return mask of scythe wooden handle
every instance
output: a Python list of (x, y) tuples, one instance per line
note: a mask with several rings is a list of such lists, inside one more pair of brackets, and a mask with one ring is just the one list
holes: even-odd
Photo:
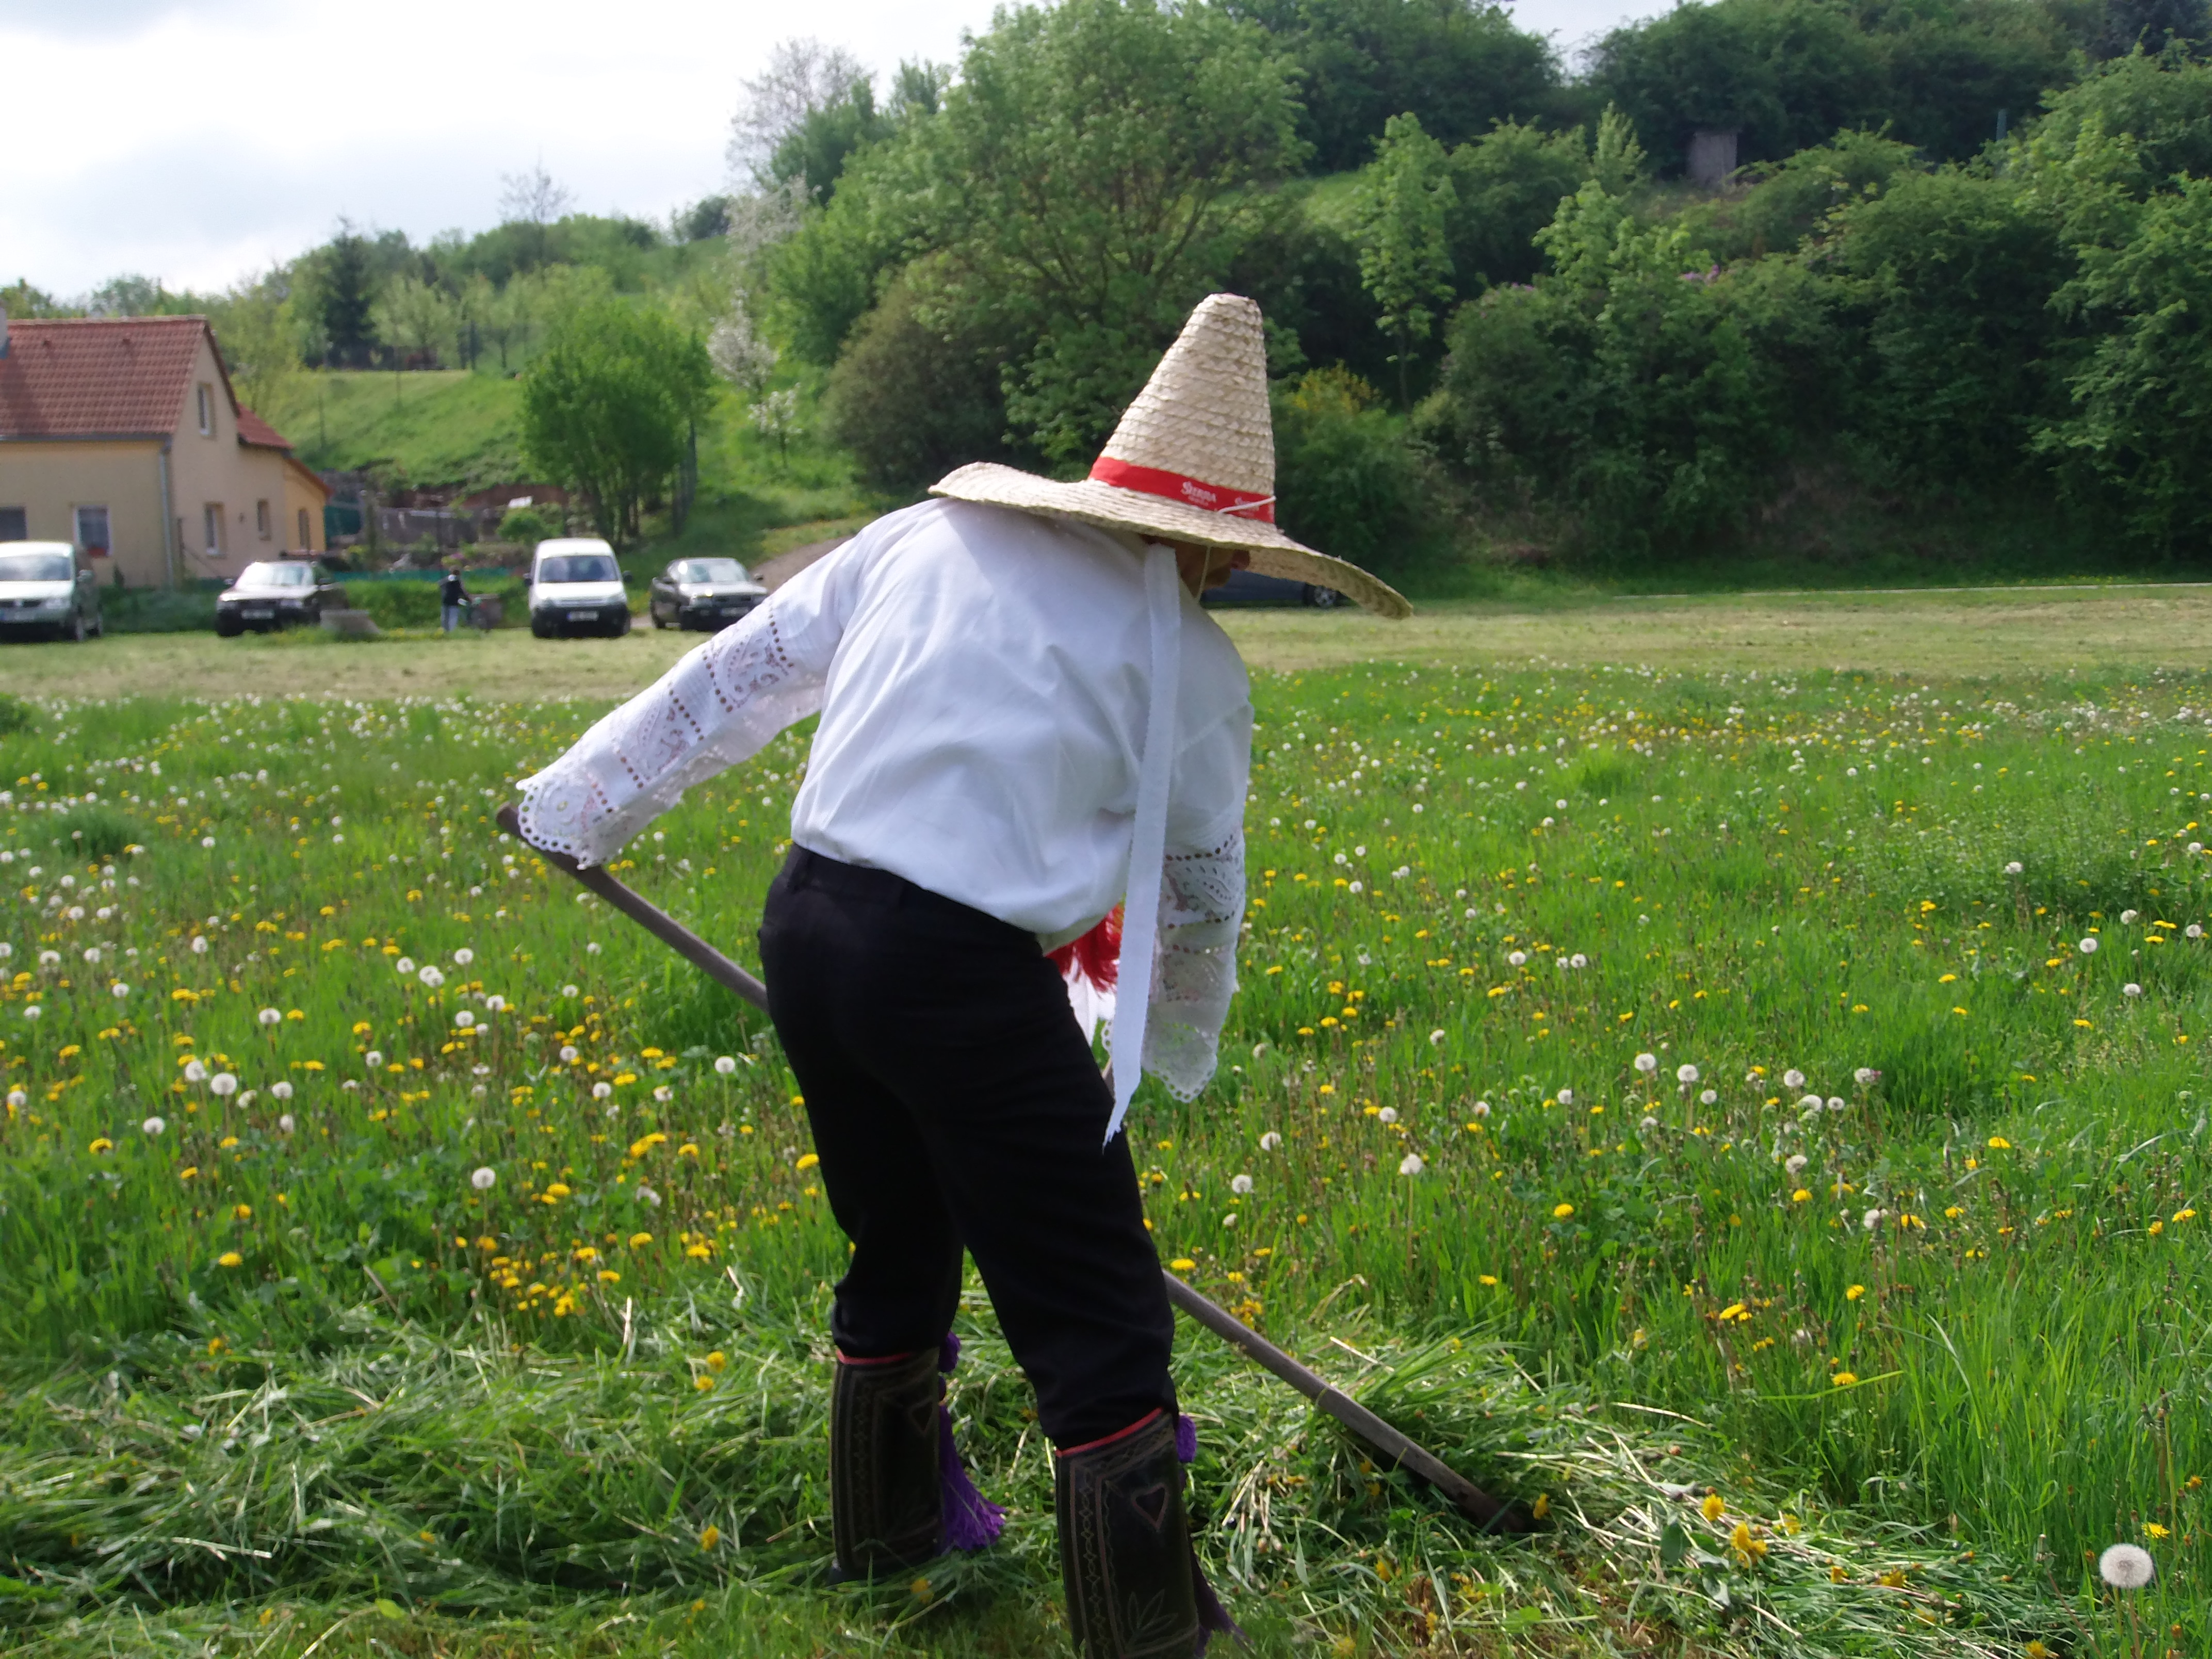
[[(1387, 1466), (1402, 1469), (1439, 1490), (1462, 1511), (1489, 1531), (1529, 1531), (1534, 1524), (1523, 1507), (1494, 1498), (1178, 1278), (1162, 1270), (1169, 1299), (1175, 1306), (1291, 1386), (1343, 1426)], [(523, 836), (516, 807), (510, 802), (499, 807), (495, 818), (501, 829), (646, 929), (717, 982), (764, 1011), (768, 994), (762, 981), (600, 867), (586, 867), (568, 854), (538, 847)]]

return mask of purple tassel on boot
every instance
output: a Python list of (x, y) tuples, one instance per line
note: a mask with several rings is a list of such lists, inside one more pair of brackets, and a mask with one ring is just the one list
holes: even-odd
[[(975, 1487), (957, 1449), (950, 1414), (940, 1403), (939, 1413), (940, 1469), (944, 1540), (946, 1549), (973, 1553), (996, 1542), (1003, 1526), (1005, 1510), (982, 1498)], [(939, 1370), (950, 1374), (957, 1365), (960, 1346), (957, 1337), (948, 1334), (940, 1347)]]
[[(1200, 1626), (1196, 1653), (1202, 1656), (1212, 1635), (1219, 1633), (1230, 1635), (1242, 1645), (1249, 1646), (1248, 1638), (1227, 1612), (1205, 1576), (1196, 1555), (1194, 1542), (1191, 1552), (1191, 1568)], [(1194, 1462), (1198, 1449), (1195, 1421), (1187, 1414), (1178, 1414), (1176, 1432), (1176, 1449), (1179, 1462), (1187, 1465)]]

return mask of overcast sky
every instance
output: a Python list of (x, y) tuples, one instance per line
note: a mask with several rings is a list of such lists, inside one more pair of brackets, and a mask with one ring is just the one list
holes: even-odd
[[(530, 6), (459, 0), (0, 0), (0, 61), (7, 64), (10, 164), (0, 179), (0, 285), (21, 277), (59, 297), (76, 296), (122, 271), (159, 277), (172, 288), (218, 288), (327, 238), (339, 216), (422, 239), (450, 227), (477, 231), (497, 222), (501, 176), (542, 164), (585, 210), (653, 216), (725, 187), (727, 127), (743, 78), (757, 73), (775, 40), (811, 33), (884, 71), (905, 57), (957, 60), (963, 30), (988, 27), (993, 0), (816, 0), (804, 6), (673, 0), (538, 0)], [(1568, 50), (1624, 18), (1665, 9), (1667, 0), (1519, 0), (1515, 15)]]

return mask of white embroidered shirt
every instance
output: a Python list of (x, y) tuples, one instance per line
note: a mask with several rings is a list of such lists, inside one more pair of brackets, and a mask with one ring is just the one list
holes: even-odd
[[(821, 855), (895, 874), (1036, 934), (1048, 950), (1086, 933), (1126, 892), (1152, 675), (1143, 549), (1091, 526), (975, 504), (937, 501), (888, 515), (788, 582), (750, 616), (684, 656), (659, 682), (596, 724), (565, 756), (523, 783), (522, 826), (531, 842), (602, 864), (690, 787), (752, 755), (786, 726), (818, 709), (822, 717), (793, 814), (792, 839)], [(1174, 736), (1144, 1067), (1184, 1099), (1208, 1081), (1235, 981), (1235, 951), (1243, 910), (1243, 823), (1252, 720), (1246, 672), (1232, 643), (1178, 582)]]

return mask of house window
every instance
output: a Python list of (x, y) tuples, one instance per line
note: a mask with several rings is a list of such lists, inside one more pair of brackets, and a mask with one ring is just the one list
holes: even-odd
[(78, 506), (74, 509), (75, 540), (77, 546), (91, 557), (107, 557), (111, 550), (109, 510), (106, 506)]
[(310, 529), (310, 520), (308, 509), (302, 507), (297, 510), (297, 532), (299, 550), (313, 551)]
[(197, 388), (198, 430), (204, 435), (214, 436), (215, 429), (215, 405), (212, 386), (203, 382)]
[(27, 508), (19, 506), (0, 507), (0, 542), (28, 540)]
[(269, 502), (265, 499), (256, 501), (256, 526), (258, 538), (263, 540), (270, 540), (272, 534), (272, 517)]
[(219, 556), (223, 550), (223, 530), (224, 511), (221, 503), (209, 503), (204, 507), (204, 523), (205, 550), (209, 555)]

